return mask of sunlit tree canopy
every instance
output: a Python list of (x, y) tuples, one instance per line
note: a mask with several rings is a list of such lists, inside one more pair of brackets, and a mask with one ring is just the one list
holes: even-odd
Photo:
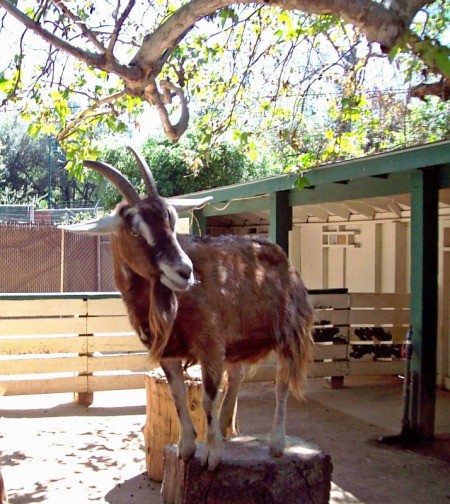
[[(376, 127), (388, 106), (394, 123), (402, 120), (401, 112), (407, 100), (434, 97), (433, 106), (445, 116), (448, 110), (444, 104), (450, 95), (449, 7), (447, 1), (401, 0), (382, 2), (371, 0), (314, 0), (254, 1), (194, 0), (188, 1), (136, 0), (116, 1), (64, 0), (16, 1), (0, 0), (0, 39), (3, 54), (0, 69), (0, 102), (8, 111), (13, 107), (29, 120), (31, 133), (56, 135), (65, 150), (68, 167), (75, 171), (84, 155), (97, 156), (98, 150), (92, 138), (99, 125), (105, 125), (114, 132), (125, 132), (129, 124), (141, 124), (141, 129), (150, 126), (141, 122), (142, 111), (152, 108), (168, 139), (176, 141), (190, 128), (195, 128), (199, 145), (208, 145), (224, 134), (256, 153), (261, 145), (280, 150), (286, 158), (285, 167), (310, 164), (345, 153), (357, 156), (356, 146), (366, 145), (365, 151), (388, 140), (390, 133), (402, 136), (401, 127), (390, 132)], [(439, 131), (423, 136), (424, 141), (442, 138), (448, 130)], [(408, 128), (415, 119), (409, 115)]]

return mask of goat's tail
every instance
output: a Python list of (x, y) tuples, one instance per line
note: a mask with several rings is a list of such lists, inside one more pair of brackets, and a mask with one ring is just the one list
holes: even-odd
[(299, 399), (304, 399), (303, 388), (306, 377), (309, 363), (312, 357), (313, 342), (311, 332), (314, 321), (314, 309), (309, 300), (306, 289), (299, 275), (293, 271), (293, 285), (291, 285), (289, 304), (285, 328), (279, 342), (278, 352), (278, 378), (289, 384), (292, 393)]

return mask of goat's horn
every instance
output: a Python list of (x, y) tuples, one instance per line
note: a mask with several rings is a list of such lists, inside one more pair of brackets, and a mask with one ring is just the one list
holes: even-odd
[(143, 178), (146, 189), (148, 196), (153, 196), (158, 195), (158, 191), (150, 168), (143, 156), (131, 146), (127, 146), (127, 148), (134, 156), (136, 160), (139, 169)]
[(87, 160), (83, 164), (87, 167), (92, 169), (98, 172), (108, 179), (122, 194), (130, 205), (137, 203), (140, 199), (139, 195), (129, 180), (120, 172), (112, 166), (102, 162)]

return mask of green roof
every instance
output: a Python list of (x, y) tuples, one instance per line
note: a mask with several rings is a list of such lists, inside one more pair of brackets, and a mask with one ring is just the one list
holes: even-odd
[[(436, 167), (439, 171), (439, 188), (450, 188), (450, 141), (444, 141), (412, 148), (321, 166), (301, 173), (309, 182), (309, 186), (301, 190), (295, 187), (298, 174), (289, 174), (270, 177), (263, 179), (195, 193), (185, 196), (213, 196), (213, 204), (238, 200), (239, 204), (234, 204), (219, 213), (234, 213), (244, 211), (269, 209), (269, 198), (262, 197), (279, 191), (289, 191), (289, 202), (291, 206), (337, 201), (348, 199), (364, 198), (406, 193), (410, 192), (410, 175), (414, 170)], [(203, 213), (208, 216), (218, 213), (211, 206), (207, 206)]]

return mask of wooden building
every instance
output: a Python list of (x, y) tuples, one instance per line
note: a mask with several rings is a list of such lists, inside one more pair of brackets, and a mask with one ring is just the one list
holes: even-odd
[(411, 322), (413, 335), (413, 353), (411, 369), (414, 380), (409, 416), (414, 434), (423, 439), (434, 434), (435, 386), (450, 388), (450, 142), (446, 141), (321, 167), (305, 172), (306, 187), (300, 190), (296, 186), (297, 175), (276, 176), (261, 180), (202, 192), (201, 196), (212, 195), (213, 201), (195, 213), (191, 225), (197, 233), (214, 235), (229, 233), (267, 236), (286, 250), (310, 289), (346, 288), (351, 292), (396, 293), (410, 293)]

